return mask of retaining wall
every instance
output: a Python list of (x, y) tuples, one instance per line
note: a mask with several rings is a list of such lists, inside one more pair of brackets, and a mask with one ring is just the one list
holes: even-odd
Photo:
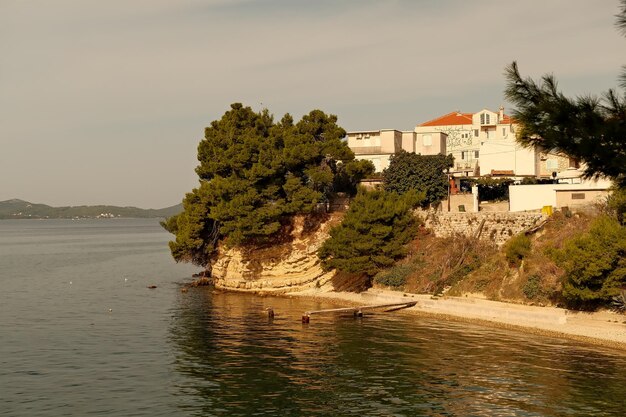
[(499, 246), (503, 244), (511, 237), (537, 224), (547, 217), (539, 212), (525, 212), (521, 213), (505, 212), (452, 213), (419, 211), (417, 215), (421, 217), (425, 222), (425, 226), (433, 231), (437, 237), (447, 237), (455, 235), (474, 236), (477, 232), (483, 220), (485, 221), (480, 237), (481, 240), (490, 241)]

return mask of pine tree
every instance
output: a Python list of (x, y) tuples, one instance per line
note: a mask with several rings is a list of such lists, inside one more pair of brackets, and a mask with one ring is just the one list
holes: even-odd
[(379, 270), (393, 265), (395, 261), (406, 255), (406, 245), (415, 235), (419, 221), (412, 213), (412, 209), (420, 203), (424, 196), (414, 191), (408, 192), (402, 196), (394, 192), (388, 192), (381, 190), (368, 191), (361, 189), (351, 204), (341, 224), (330, 231), (330, 238), (324, 242), (318, 253), (325, 268), (356, 274), (364, 274), (370, 277), (374, 276)]
[[(521, 128), (517, 133), (517, 138), (520, 143), (529, 147), (538, 147), (545, 150), (561, 152), (586, 164), (585, 176), (589, 177), (602, 175), (613, 179), (622, 186), (626, 186), (626, 100), (623, 93), (611, 89), (600, 98), (591, 95), (574, 98), (569, 98), (559, 91), (557, 81), (553, 75), (544, 75), (539, 83), (521, 76), (515, 61), (505, 71), (507, 82), (505, 97), (518, 107), (512, 114)], [(617, 16), (617, 27), (626, 35), (626, 0), (621, 0), (621, 12)], [(622, 89), (626, 91), (626, 66), (620, 78)]]
[(199, 165), (196, 169), (201, 184), (184, 198), (184, 212), (162, 223), (165, 228), (176, 235), (175, 241), (169, 243), (174, 260), (209, 266), (220, 244), (234, 245), (271, 242), (293, 215), (311, 213), (319, 203), (327, 203), (335, 192), (354, 191), (354, 185), (363, 177), (373, 172), (373, 164), (354, 161), (354, 155), (344, 140), (345, 130), (337, 125), (337, 117), (315, 109), (295, 123), (288, 113), (276, 124), (268, 110), (256, 112), (236, 102), (219, 120), (214, 121), (205, 130), (205, 137), (198, 146)]

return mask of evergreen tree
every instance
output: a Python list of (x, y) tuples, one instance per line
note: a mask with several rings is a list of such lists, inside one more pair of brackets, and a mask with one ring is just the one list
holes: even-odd
[(448, 182), (446, 170), (453, 166), (453, 159), (452, 155), (423, 155), (402, 151), (391, 156), (389, 166), (383, 171), (383, 177), (384, 189), (389, 192), (404, 193), (410, 190), (416, 190), (425, 194), (425, 197), (421, 204), (426, 207), (431, 204), (435, 204), (446, 198), (448, 190)]
[[(603, 175), (613, 179), (622, 186), (626, 186), (626, 100), (623, 94), (611, 89), (604, 94), (602, 99), (592, 96), (568, 98), (558, 90), (557, 82), (553, 75), (544, 75), (539, 83), (521, 76), (515, 61), (506, 70), (507, 85), (505, 92), (505, 97), (517, 106), (513, 116), (522, 128), (517, 133), (517, 139), (520, 143), (529, 147), (537, 147), (550, 151), (562, 152), (585, 163), (587, 177)], [(626, 0), (622, 0), (617, 22), (618, 28), (626, 35)], [(621, 76), (621, 87), (626, 91), (626, 66)]]
[(419, 220), (412, 214), (412, 209), (422, 201), (424, 195), (412, 190), (401, 196), (394, 192), (388, 192), (381, 190), (368, 191), (361, 189), (351, 204), (341, 224), (331, 230), (329, 239), (325, 241), (318, 253), (324, 267), (328, 269), (335, 269), (339, 271), (357, 274), (365, 274), (369, 277), (374, 276), (380, 269), (392, 266), (395, 261), (406, 255), (406, 245), (415, 235)]
[(162, 224), (177, 237), (169, 246), (175, 260), (208, 266), (220, 242), (232, 245), (271, 241), (293, 215), (311, 213), (319, 203), (326, 203), (335, 192), (352, 191), (360, 179), (373, 171), (373, 165), (366, 166), (354, 161), (354, 156), (344, 140), (345, 130), (337, 125), (337, 117), (315, 109), (295, 123), (288, 113), (276, 124), (268, 110), (256, 112), (235, 102), (220, 120), (213, 121), (205, 130), (205, 137), (198, 146), (198, 159), (200, 163), (196, 170), (200, 180), (200, 187), (187, 194), (183, 203), (185, 211)]
[(613, 296), (619, 295), (620, 286), (626, 285), (626, 227), (622, 227), (615, 219), (604, 216), (595, 220), (589, 231), (565, 242), (563, 249), (554, 251), (555, 262), (565, 270), (563, 289), (563, 297), (574, 307), (592, 308), (602, 304), (607, 304)]

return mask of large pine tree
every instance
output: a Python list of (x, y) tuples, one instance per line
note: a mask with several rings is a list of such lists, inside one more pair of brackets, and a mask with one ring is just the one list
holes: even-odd
[[(529, 147), (539, 147), (546, 150), (560, 152), (586, 163), (586, 177), (601, 175), (614, 179), (620, 186), (626, 186), (626, 100), (624, 96), (626, 89), (626, 66), (620, 76), (622, 92), (611, 90), (603, 94), (601, 98), (589, 95), (575, 98), (569, 98), (559, 91), (556, 79), (552, 74), (544, 75), (540, 82), (521, 76), (515, 61), (506, 70), (507, 85), (505, 95), (517, 108), (512, 114), (521, 127), (517, 134), (518, 141)], [(621, 0), (621, 11), (617, 16), (617, 26), (626, 36), (626, 0)]]
[(169, 243), (174, 259), (208, 267), (220, 242), (232, 245), (267, 242), (272, 240), (294, 214), (309, 213), (320, 203), (326, 203), (336, 191), (354, 191), (359, 180), (374, 171), (370, 161), (354, 161), (354, 155), (344, 140), (345, 130), (337, 125), (337, 117), (315, 109), (295, 123), (290, 115), (286, 115), (276, 124), (268, 110), (256, 112), (236, 102), (219, 120), (214, 121), (205, 130), (205, 137), (198, 146), (199, 165), (196, 169), (201, 185), (187, 194), (183, 202), (185, 211), (163, 223), (165, 228), (176, 235), (176, 240)]

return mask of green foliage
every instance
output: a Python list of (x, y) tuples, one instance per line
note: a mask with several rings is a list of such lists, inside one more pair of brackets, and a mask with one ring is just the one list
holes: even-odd
[(498, 178), (480, 177), (482, 178), (468, 179), (463, 181), (470, 185), (475, 185), (478, 187), (479, 201), (499, 201), (508, 200), (509, 196), (509, 186), (515, 181), (510, 178)]
[(175, 241), (170, 241), (169, 245), (173, 258), (178, 262), (189, 262), (201, 266), (207, 266), (215, 252), (219, 233), (218, 223), (209, 217), (208, 184), (203, 182), (200, 187), (187, 194), (183, 202), (184, 212), (169, 218), (161, 225), (176, 236)]
[(453, 166), (453, 159), (452, 155), (445, 156), (441, 155), (422, 155), (403, 151), (391, 156), (389, 166), (383, 173), (384, 189), (389, 192), (404, 193), (410, 190), (415, 190), (425, 193), (425, 197), (421, 205), (425, 207), (431, 204), (437, 203), (447, 197), (448, 189), (448, 183), (446, 170)]
[(345, 130), (338, 126), (336, 116), (326, 114), (319, 110), (312, 111), (295, 124), (292, 117), (287, 114), (276, 124), (268, 110), (256, 112), (235, 102), (220, 120), (213, 121), (205, 130), (205, 138), (198, 146), (199, 165), (196, 169), (201, 185), (186, 196), (184, 203), (184, 212), (174, 220), (169, 220), (163, 225), (176, 235), (176, 240), (170, 243), (172, 254), (177, 261), (187, 261), (205, 266), (209, 264), (219, 242), (236, 245), (254, 242), (266, 242), (272, 240), (292, 215), (311, 213), (318, 204), (328, 202), (336, 192), (353, 192), (358, 181), (372, 169), (371, 164), (355, 162), (353, 154), (344, 140)]
[(417, 230), (418, 220), (412, 213), (412, 209), (420, 203), (423, 196), (412, 190), (401, 196), (396, 193), (381, 190), (369, 191), (361, 189), (351, 204), (341, 224), (330, 231), (330, 238), (324, 242), (318, 253), (324, 267), (328, 269), (333, 268), (345, 273), (364, 273), (371, 278), (383, 268), (387, 268), (393, 265), (395, 261), (405, 256), (406, 252), (406, 244), (414, 237)]
[(374, 164), (368, 160), (353, 160), (346, 163), (338, 164), (335, 178), (335, 182), (338, 188), (344, 190), (352, 195), (356, 194), (359, 181), (364, 178), (370, 178), (375, 170)]
[(520, 233), (509, 240), (505, 245), (505, 256), (509, 264), (519, 266), (521, 261), (530, 254), (531, 248), (531, 242), (530, 238), (523, 233)]
[[(603, 175), (615, 180), (622, 186), (626, 186), (626, 100), (623, 94), (611, 89), (604, 94), (602, 99), (591, 96), (582, 96), (572, 99), (565, 97), (558, 89), (556, 79), (551, 75), (544, 75), (539, 84), (530, 78), (522, 78), (514, 61), (506, 70), (507, 85), (505, 92), (506, 98), (518, 107), (513, 116), (522, 128), (517, 133), (517, 140), (524, 145), (552, 151), (559, 151), (585, 162), (586, 166), (585, 176)], [(626, 1), (621, 0), (621, 12), (617, 16), (617, 26), (626, 36)], [(626, 66), (620, 77), (621, 87), (626, 90)]]
[(541, 284), (541, 277), (537, 274), (533, 274), (528, 277), (527, 281), (523, 287), (522, 290), (524, 294), (528, 299), (533, 300), (540, 297), (544, 294), (544, 290)]
[(396, 289), (400, 289), (404, 287), (407, 278), (415, 268), (410, 265), (397, 265), (386, 271), (381, 271), (375, 275), (374, 280), (378, 284)]
[(609, 213), (618, 220), (618, 221), (622, 226), (626, 226), (626, 187), (619, 188), (614, 186), (610, 195), (607, 200), (607, 208)]
[(606, 216), (601, 216), (593, 222), (588, 232), (577, 236), (565, 242), (563, 248), (551, 251), (552, 256), (557, 264), (565, 270), (563, 286), (563, 296), (570, 305), (583, 308), (592, 308), (598, 305), (609, 303), (613, 297), (620, 293), (620, 287), (626, 284), (626, 227), (620, 225), (616, 220)]

